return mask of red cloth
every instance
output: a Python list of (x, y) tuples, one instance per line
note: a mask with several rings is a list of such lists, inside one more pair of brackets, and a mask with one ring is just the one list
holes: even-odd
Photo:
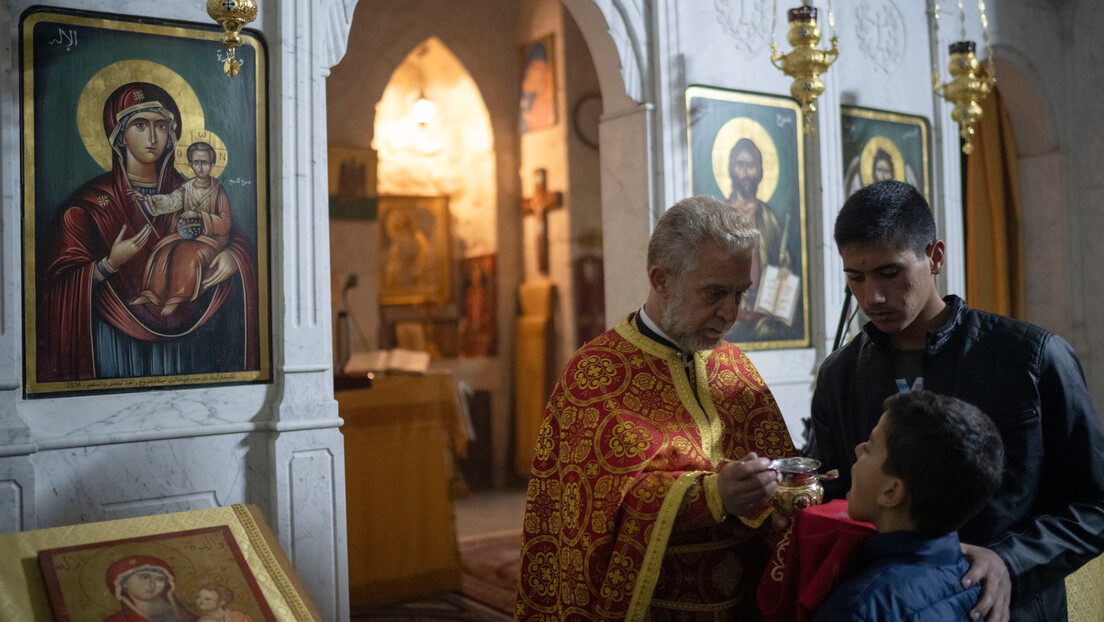
[(776, 540), (772, 557), (765, 570), (759, 585), (757, 599), (765, 622), (801, 622), (810, 620), (820, 605), (849, 570), (849, 566), (859, 544), (877, 531), (868, 523), (854, 521), (848, 517), (846, 500), (841, 499), (798, 511), (789, 529), (780, 533)]

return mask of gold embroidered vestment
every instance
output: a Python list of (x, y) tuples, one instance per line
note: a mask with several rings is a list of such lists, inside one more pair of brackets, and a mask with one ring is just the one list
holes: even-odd
[(736, 460), (751, 452), (773, 458), (796, 454), (778, 405), (753, 365), (738, 348), (730, 344), (695, 353), (689, 374), (676, 351), (639, 333), (632, 314), (576, 352), (553, 389), (539, 434), (528, 487), (516, 619), (530, 621), (649, 619), (722, 620), (754, 613), (754, 588), (768, 550), (759, 526), (769, 511), (753, 517), (728, 518), (717, 488), (717, 472), (726, 461)]

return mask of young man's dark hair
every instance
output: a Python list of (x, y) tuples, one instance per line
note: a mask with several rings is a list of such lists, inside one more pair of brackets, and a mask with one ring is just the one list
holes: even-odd
[(838, 215), (835, 225), (834, 236), (837, 246), (841, 248), (848, 245), (875, 242), (889, 242), (900, 248), (913, 250), (919, 257), (937, 236), (936, 223), (925, 199), (912, 185), (894, 180), (888, 180), (868, 185), (855, 192), (845, 203)]
[(884, 401), (889, 425), (886, 435), (887, 454), (882, 471), (899, 478), (904, 482), (911, 496), (910, 513), (919, 533), (935, 536), (956, 531), (981, 509), (999, 486), (1004, 463), (1003, 444), (993, 422), (975, 407), (962, 401), (926, 391), (916, 391), (892, 395)]

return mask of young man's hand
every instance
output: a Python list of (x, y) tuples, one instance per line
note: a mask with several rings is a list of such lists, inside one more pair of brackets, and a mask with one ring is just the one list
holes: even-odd
[(980, 581), (981, 589), (978, 601), (970, 613), (970, 619), (988, 622), (1007, 622), (1010, 616), (1009, 611), (1011, 596), (1011, 582), (1008, 570), (1002, 559), (992, 550), (982, 547), (961, 543), (961, 549), (970, 566), (969, 570), (962, 578), (962, 587), (968, 587)]

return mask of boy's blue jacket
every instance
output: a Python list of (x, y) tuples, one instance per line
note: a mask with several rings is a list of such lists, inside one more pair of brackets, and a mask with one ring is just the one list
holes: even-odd
[(815, 615), (812, 622), (869, 622), (878, 621), (939, 622), (969, 622), (968, 613), (976, 603), (980, 592), (978, 584), (964, 590), (960, 580), (970, 566), (961, 553), (958, 533), (932, 538), (908, 530), (873, 535), (860, 544), (854, 562), (854, 573), (836, 587)]

